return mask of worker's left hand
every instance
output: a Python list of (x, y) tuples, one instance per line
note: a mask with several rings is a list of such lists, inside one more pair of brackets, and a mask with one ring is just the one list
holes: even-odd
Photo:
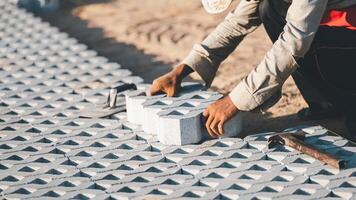
[(206, 120), (206, 124), (205, 125), (208, 132), (210, 136), (215, 137), (215, 138), (223, 135), (224, 133), (224, 124), (234, 116), (238, 113), (238, 109), (233, 103), (229, 96), (225, 96), (225, 97), (219, 100), (207, 107), (203, 114)]

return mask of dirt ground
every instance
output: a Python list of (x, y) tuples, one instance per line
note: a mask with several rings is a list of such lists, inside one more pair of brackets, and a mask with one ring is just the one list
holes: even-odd
[[(76, 38), (110, 60), (121, 64), (124, 68), (128, 68), (135, 74), (144, 78), (145, 82), (149, 83), (156, 77), (168, 71), (183, 58), (187, 55), (194, 43), (201, 41), (217, 24), (223, 20), (228, 11), (217, 15), (209, 15), (202, 8), (200, 0), (183, 1), (179, 0), (63, 0), (61, 10), (51, 15), (43, 16), (45, 20), (56, 26), (61, 30)], [(271, 47), (271, 43), (267, 37), (264, 28), (260, 27), (246, 38), (221, 66), (211, 88), (223, 92), (228, 92), (259, 63), (267, 50)], [(283, 97), (276, 105), (264, 113), (244, 113), (244, 133), (248, 134), (269, 131), (278, 131), (293, 126), (310, 124), (298, 120), (295, 113), (306, 105), (292, 79), (288, 79), (283, 88)], [(197, 74), (193, 74), (190, 79), (200, 80)], [(230, 12), (238, 2), (237, 1), (230, 8)], [(327, 126), (332, 122), (326, 122)]]

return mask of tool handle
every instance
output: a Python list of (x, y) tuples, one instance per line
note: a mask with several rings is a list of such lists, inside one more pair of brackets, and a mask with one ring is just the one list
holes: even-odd
[(331, 155), (316, 149), (310, 145), (305, 143), (304, 141), (300, 140), (292, 135), (288, 134), (284, 134), (286, 135), (281, 135), (282, 138), (284, 138), (285, 145), (289, 146), (299, 151), (315, 158), (327, 164), (339, 169), (344, 168), (345, 168), (345, 161), (337, 158)]

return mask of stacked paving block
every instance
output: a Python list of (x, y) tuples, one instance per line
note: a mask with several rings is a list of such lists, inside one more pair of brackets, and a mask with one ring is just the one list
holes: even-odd
[[(148, 95), (148, 91), (150, 86), (151, 85), (147, 84), (137, 90), (125, 93), (126, 102), (127, 114), (127, 120), (132, 123), (137, 124), (143, 125), (145, 121), (148, 121), (145, 119), (144, 110), (144, 104), (145, 102), (147, 106), (149, 106), (147, 101), (157, 100), (161, 99), (162, 100), (161, 104), (164, 105), (164, 101), (166, 101), (168, 107), (169, 101), (175, 101), (179, 98), (173, 98), (175, 97), (169, 98), (164, 95), (165, 94), (150, 96)], [(183, 83), (182, 86), (182, 91), (180, 92), (180, 96), (184, 95), (184, 94), (196, 91), (200, 91), (204, 89), (204, 88), (201, 84), (197, 83), (191, 83), (187, 82), (189, 83)]]
[[(184, 145), (197, 143), (201, 142), (204, 137), (208, 139), (208, 133), (205, 127), (202, 114), (207, 107), (222, 97), (222, 95), (216, 92), (203, 91), (203, 86), (197, 83), (191, 83), (183, 83), (179, 94), (175, 97), (166, 97), (164, 94), (152, 96), (147, 96), (146, 92), (148, 88), (142, 90), (138, 90), (126, 93), (127, 117), (128, 121), (132, 123), (141, 125), (143, 130), (147, 133), (157, 135), (158, 140), (167, 145)], [(241, 117), (238, 115), (233, 118), (224, 126), (225, 132), (224, 137), (236, 137), (241, 131), (242, 124)]]
[[(120, 65), (108, 62), (105, 58), (97, 56), (95, 51), (90, 50), (84, 45), (30, 14), (5, 1), (0, 1), (0, 199), (242, 199), (356, 199), (356, 148), (351, 142), (320, 127), (293, 128), (288, 131), (307, 131), (306, 142), (326, 151), (347, 161), (347, 169), (338, 170), (326, 165), (315, 159), (285, 146), (278, 146), (268, 150), (267, 139), (276, 133), (263, 133), (243, 138), (221, 138), (206, 141), (200, 144), (180, 146), (165, 145), (157, 140), (157, 136), (144, 132), (141, 127), (128, 122), (125, 112), (116, 113), (114, 117), (100, 118), (86, 118), (80, 117), (89, 110), (100, 108), (107, 100), (110, 87), (133, 83), (144, 89), (139, 77), (132, 76), (130, 71), (122, 69)], [(127, 90), (117, 93), (117, 103), (125, 102), (125, 94), (132, 91)], [(198, 103), (189, 103), (188, 108), (199, 107)]]

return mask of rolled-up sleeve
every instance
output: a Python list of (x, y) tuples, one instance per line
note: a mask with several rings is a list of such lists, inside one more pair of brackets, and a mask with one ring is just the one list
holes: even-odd
[(189, 66), (200, 75), (205, 82), (207, 86), (210, 86), (215, 76), (217, 70), (221, 62), (233, 51), (246, 35), (256, 29), (261, 23), (258, 12), (258, 7), (259, 1), (255, 0), (242, 0), (233, 12), (228, 14), (224, 21), (218, 25), (216, 29), (202, 42), (200, 44), (196, 44), (186, 58), (181, 62)]
[(272, 47), (267, 53), (259, 65), (233, 89), (229, 95), (233, 102), (239, 110), (248, 111), (252, 110), (261, 105), (274, 95), (276, 92), (280, 91), (285, 81), (295, 70), (298, 66), (296, 58), (304, 57), (311, 45), (326, 7), (328, 1), (324, 0), (294, 0), (288, 10), (284, 31), (280, 34), (279, 39), (274, 43)]

